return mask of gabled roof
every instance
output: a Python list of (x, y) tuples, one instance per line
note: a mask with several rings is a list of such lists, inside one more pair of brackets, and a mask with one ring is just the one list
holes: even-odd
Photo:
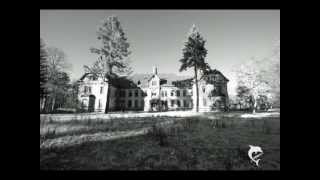
[(188, 79), (173, 81), (172, 84), (173, 85), (177, 87), (192, 87), (193, 79), (194, 78), (189, 78)]
[(128, 89), (135, 88), (139, 88), (138, 85), (131, 80), (126, 77), (127, 76), (124, 76), (120, 77), (112, 78), (110, 81), (111, 84), (116, 87), (122, 89)]
[(212, 70), (209, 70), (207, 74), (207, 75), (218, 74), (222, 76), (226, 81), (228, 81), (230, 80), (226, 78), (221, 72), (216, 69)]
[(90, 74), (91, 73), (86, 73), (78, 80), (82, 81), (86, 76)]
[[(116, 74), (112, 74), (112, 78), (110, 78), (108, 79), (111, 84), (112, 85), (118, 88), (126, 89), (133, 88), (138, 88), (137, 84), (135, 83), (131, 80), (127, 79), (127, 77), (125, 76), (117, 76)], [(92, 76), (92, 73), (85, 73), (80, 79), (79, 81), (84, 81), (82, 80), (91, 74)]]

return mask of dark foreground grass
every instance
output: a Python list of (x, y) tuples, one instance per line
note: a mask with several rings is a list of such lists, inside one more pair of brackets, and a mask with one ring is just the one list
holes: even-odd
[[(80, 145), (62, 148), (40, 149), (40, 169), (47, 170), (136, 170), (280, 170), (280, 118), (244, 119), (233, 117), (224, 117), (222, 116), (214, 121), (203, 117), (199, 117), (179, 119), (172, 124), (166, 126), (154, 125), (150, 132), (145, 135), (114, 140), (98, 142), (85, 142)], [(248, 144), (260, 146), (264, 151), (259, 168), (255, 167), (249, 160), (247, 153), (249, 149)], [(178, 118), (166, 118), (175, 120)]]

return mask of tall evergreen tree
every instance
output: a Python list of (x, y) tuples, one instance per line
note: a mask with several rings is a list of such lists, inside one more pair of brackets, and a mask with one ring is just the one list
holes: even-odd
[(47, 54), (45, 49), (45, 45), (42, 39), (40, 37), (40, 112), (43, 109), (45, 101), (45, 97), (47, 93), (45, 85), (47, 83), (48, 79), (48, 69)]
[[(92, 67), (84, 66), (85, 71), (93, 74), (100, 77), (109, 79), (109, 83), (112, 78), (113, 78), (118, 74), (128, 74), (132, 72), (131, 68), (129, 65), (129, 61), (127, 58), (130, 54), (129, 48), (129, 44), (126, 37), (120, 22), (116, 16), (110, 16), (103, 20), (102, 25), (98, 29), (97, 34), (97, 38), (100, 42), (101, 46), (97, 48), (91, 48), (90, 51), (98, 55), (98, 60), (94, 63)], [(106, 106), (105, 113), (108, 113), (110, 97), (110, 88), (108, 88)]]
[(180, 72), (188, 69), (189, 68), (193, 68), (194, 72), (194, 77), (196, 89), (196, 112), (200, 111), (199, 110), (199, 96), (198, 77), (199, 71), (202, 75), (203, 76), (199, 78), (201, 79), (210, 69), (210, 66), (205, 62), (205, 58), (207, 54), (207, 51), (205, 47), (205, 42), (206, 42), (199, 32), (195, 25), (193, 25), (188, 36), (187, 43), (186, 41), (185, 46), (183, 50), (183, 57), (184, 58), (180, 59), (181, 65), (179, 70)]

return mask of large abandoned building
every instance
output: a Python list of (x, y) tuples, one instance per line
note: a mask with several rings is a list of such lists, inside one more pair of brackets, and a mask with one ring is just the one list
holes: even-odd
[[(109, 111), (143, 111), (147, 112), (154, 111), (187, 110), (196, 110), (196, 87), (193, 78), (182, 80), (172, 81), (170, 85), (166, 79), (159, 77), (156, 66), (155, 68), (154, 66), (152, 75), (148, 79), (147, 83), (144, 86), (139, 79), (136, 83), (125, 77), (119, 77), (111, 79), (96, 77), (92, 74), (87, 73), (82, 76), (78, 82), (79, 88), (78, 98), (83, 109), (90, 112), (104, 112), (106, 107), (107, 98), (107, 94), (109, 91)], [(198, 82), (199, 90), (199, 112), (218, 111), (225, 110), (228, 105), (228, 99), (227, 84), (229, 80), (218, 70), (212, 70), (211, 72)]]

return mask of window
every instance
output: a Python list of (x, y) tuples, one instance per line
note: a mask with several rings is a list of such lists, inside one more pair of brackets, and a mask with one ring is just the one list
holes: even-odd
[(177, 89), (176, 94), (179, 98), (180, 94), (180, 91), (178, 90)]
[(85, 86), (84, 89), (84, 93), (91, 93), (91, 87), (87, 86)]
[(87, 86), (85, 86), (85, 93), (91, 93), (91, 87)]
[(103, 87), (100, 87), (100, 94), (103, 94)]
[(177, 106), (180, 107), (181, 105), (179, 100), (177, 100)]
[(219, 86), (217, 88), (217, 93), (220, 97), (222, 94), (222, 88), (223, 87)]
[(87, 99), (83, 99), (82, 104), (82, 108), (86, 107), (87, 105), (88, 107), (88, 103)]
[(202, 86), (202, 90), (204, 94), (205, 92), (205, 86)]
[(165, 97), (167, 97), (167, 91), (165, 91)]
[(188, 107), (188, 104), (186, 103), (189, 103), (185, 100), (183, 100), (184, 107)]
[(174, 100), (171, 100), (171, 107), (175, 106), (174, 105)]
[(203, 106), (207, 106), (207, 103), (205, 97), (203, 100)]
[(128, 96), (131, 97), (132, 97), (132, 91), (130, 89), (129, 92)]
[(134, 106), (136, 107), (134, 108), (138, 108), (138, 100), (135, 100)]
[(102, 107), (102, 103), (101, 99), (99, 99), (99, 103), (98, 108), (101, 109)]
[(157, 82), (156, 81), (152, 81), (152, 86), (158, 85), (157, 84)]
[(187, 93), (186, 90), (183, 90), (183, 96), (186, 96)]
[(124, 90), (120, 90), (119, 96), (121, 97), (125, 97), (126, 94)]
[(132, 104), (131, 100), (128, 100), (128, 108), (131, 108)]
[(140, 96), (138, 94), (138, 90), (135, 90), (135, 97), (136, 97)]
[(171, 96), (174, 96), (174, 90), (171, 91)]

